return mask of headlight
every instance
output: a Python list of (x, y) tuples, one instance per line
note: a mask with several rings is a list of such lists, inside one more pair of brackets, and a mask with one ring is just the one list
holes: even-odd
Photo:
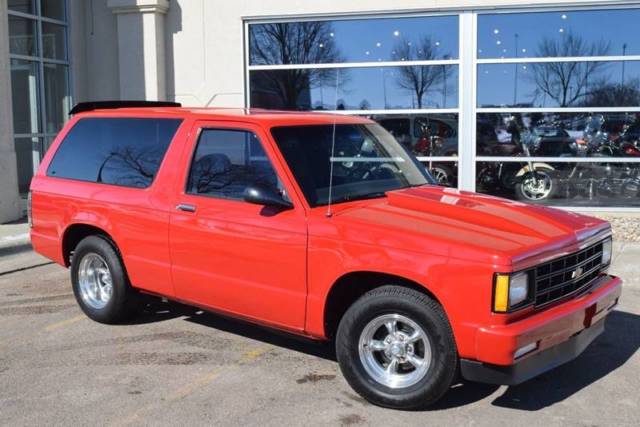
[(529, 289), (528, 284), (530, 275), (526, 272), (511, 274), (498, 274), (495, 276), (494, 293), (494, 312), (506, 312), (527, 300), (529, 295)]
[(611, 262), (612, 254), (612, 239), (610, 238), (603, 242), (602, 255), (602, 264), (607, 265)]

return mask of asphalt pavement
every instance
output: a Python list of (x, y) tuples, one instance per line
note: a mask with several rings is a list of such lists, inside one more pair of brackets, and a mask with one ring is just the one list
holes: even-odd
[(640, 377), (640, 269), (638, 244), (616, 244), (617, 254), (611, 270), (627, 280), (620, 305), (609, 317), (606, 332), (576, 360), (517, 387), (500, 387), (469, 383), (456, 384), (436, 407), (422, 412), (404, 412), (374, 407), (354, 393), (341, 376), (331, 347), (175, 304), (152, 302), (141, 316), (125, 326), (106, 326), (88, 320), (77, 307), (70, 288), (68, 271), (31, 252), (28, 241), (3, 247), (0, 232), (0, 425), (230, 425), (345, 425), (424, 426), (428, 425), (629, 426), (640, 424), (640, 399), (637, 394)]

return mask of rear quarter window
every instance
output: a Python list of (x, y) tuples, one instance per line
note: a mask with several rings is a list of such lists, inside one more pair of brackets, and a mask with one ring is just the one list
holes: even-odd
[(178, 119), (134, 118), (86, 118), (77, 122), (62, 141), (47, 170), (48, 176), (138, 188), (146, 188), (152, 183), (167, 150), (182, 120)]

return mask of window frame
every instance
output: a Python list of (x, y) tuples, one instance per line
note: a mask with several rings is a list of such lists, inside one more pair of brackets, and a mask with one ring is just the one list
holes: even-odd
[[(38, 147), (33, 148), (33, 173), (34, 175), (46, 152), (61, 129), (56, 132), (48, 132), (46, 128), (47, 118), (45, 91), (45, 68), (47, 64), (61, 65), (66, 67), (66, 78), (67, 94), (66, 110), (62, 114), (67, 117), (73, 101), (73, 94), (70, 39), (69, 8), (69, 0), (64, 0), (64, 19), (60, 20), (43, 16), (41, 2), (47, 0), (36, 0), (34, 14), (26, 13), (7, 8), (8, 17), (14, 16), (35, 21), (36, 25), (36, 56), (9, 53), (9, 60), (20, 60), (35, 63), (38, 73), (36, 85), (37, 99), (37, 109), (36, 113), (40, 131), (29, 133), (13, 133), (14, 140), (21, 138), (38, 138)], [(65, 35), (64, 40), (64, 60), (44, 57), (43, 40), (43, 23), (60, 25), (63, 29)]]

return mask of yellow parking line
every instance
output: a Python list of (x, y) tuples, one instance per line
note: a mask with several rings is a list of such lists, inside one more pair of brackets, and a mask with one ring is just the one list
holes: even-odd
[(86, 318), (87, 317), (83, 315), (79, 315), (56, 323), (51, 324), (45, 327), (45, 331), (52, 331), (78, 322)]
[[(177, 389), (166, 397), (165, 402), (172, 402), (186, 397), (209, 384), (222, 374), (231, 372), (240, 368), (239, 364), (250, 362), (271, 350), (274, 346), (265, 346), (246, 351), (241, 358), (237, 360), (235, 364), (230, 366), (220, 368), (215, 371), (195, 379), (189, 383)], [(143, 406), (131, 413), (114, 421), (110, 426), (124, 426), (129, 425), (141, 420), (145, 414), (151, 411), (159, 405), (155, 402)]]
[[(169, 395), (164, 401), (174, 401), (187, 396), (198, 389), (207, 385), (219, 376), (219, 371), (215, 371), (204, 376), (198, 378), (186, 385), (178, 389)], [(139, 408), (130, 414), (122, 418), (116, 420), (109, 425), (112, 427), (126, 426), (133, 424), (137, 421), (140, 421), (145, 413), (150, 412), (158, 406), (158, 403), (154, 402)]]
[(202, 377), (196, 379), (190, 383), (180, 388), (168, 396), (167, 400), (173, 401), (187, 396), (196, 390), (207, 385), (220, 375), (218, 371), (217, 371), (208, 374)]
[(242, 359), (239, 361), (242, 363), (250, 362), (254, 360), (260, 356), (266, 353), (272, 349), (274, 347), (268, 346), (266, 347), (259, 348), (251, 350), (250, 350), (244, 353)]

